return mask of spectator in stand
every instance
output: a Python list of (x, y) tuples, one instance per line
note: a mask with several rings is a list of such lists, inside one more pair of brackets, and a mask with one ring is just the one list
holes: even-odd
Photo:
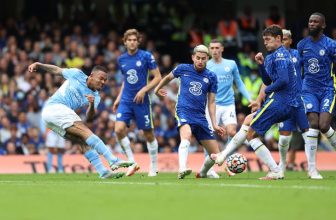
[(280, 15), (279, 8), (277, 6), (273, 5), (269, 7), (269, 15), (267, 19), (266, 19), (264, 24), (264, 28), (266, 28), (272, 25), (277, 25), (281, 27), (281, 28), (285, 28), (285, 19)]
[(253, 14), (251, 6), (245, 6), (243, 12), (243, 13), (238, 19), (238, 25), (239, 27), (242, 44), (249, 44), (253, 50), (257, 50), (258, 44), (257, 34), (259, 29), (259, 23), (257, 19)]

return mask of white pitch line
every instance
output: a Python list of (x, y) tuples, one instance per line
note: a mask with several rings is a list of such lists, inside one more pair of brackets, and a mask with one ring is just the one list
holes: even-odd
[(203, 187), (207, 187), (240, 188), (268, 189), (284, 189), (307, 190), (335, 190), (336, 188), (332, 187), (321, 186), (313, 185), (308, 186), (296, 185), (267, 185), (259, 184), (261, 185), (255, 184), (243, 184), (221, 183), (217, 184), (199, 183), (192, 184), (186, 183), (180, 182), (182, 183), (173, 183), (141, 182), (132, 182), (110, 181), (105, 181), (101, 182), (93, 181), (92, 182), (86, 181), (59, 181), (55, 182), (47, 181), (28, 181), (6, 180), (0, 180), (0, 184), (4, 184), (27, 185), (56, 185), (73, 183), (76, 184), (100, 184), (121, 185), (125, 185), (160, 186), (186, 186)]

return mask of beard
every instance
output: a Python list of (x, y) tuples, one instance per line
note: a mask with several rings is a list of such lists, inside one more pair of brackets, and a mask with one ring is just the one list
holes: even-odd
[(318, 27), (314, 29), (309, 29), (309, 35), (313, 37), (317, 37), (322, 30), (323, 30), (322, 27)]

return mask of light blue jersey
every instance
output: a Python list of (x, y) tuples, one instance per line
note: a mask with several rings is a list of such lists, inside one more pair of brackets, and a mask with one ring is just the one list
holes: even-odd
[(93, 95), (95, 98), (94, 102), (94, 106), (96, 109), (100, 101), (99, 91), (94, 91), (88, 88), (86, 81), (88, 76), (80, 70), (75, 68), (70, 69), (63, 69), (62, 74), (66, 81), (62, 85), (55, 93), (47, 102), (45, 106), (56, 104), (62, 104), (74, 110), (80, 108), (89, 104), (87, 99), (84, 95)]
[(243, 96), (249, 100), (251, 100), (250, 94), (248, 92), (239, 74), (238, 68), (235, 61), (222, 58), (220, 63), (215, 63), (214, 59), (210, 59), (207, 64), (207, 68), (216, 74), (218, 82), (218, 88), (216, 98), (216, 105), (224, 106), (231, 105), (235, 103), (233, 86), (233, 81), (235, 81), (238, 89), (243, 95)]

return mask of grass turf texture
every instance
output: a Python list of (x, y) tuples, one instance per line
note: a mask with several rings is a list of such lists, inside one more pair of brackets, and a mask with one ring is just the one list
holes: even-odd
[(196, 179), (192, 175), (183, 180), (178, 180), (175, 173), (161, 174), (154, 178), (150, 178), (143, 174), (136, 174), (131, 177), (125, 177), (117, 180), (113, 179), (102, 180), (97, 178), (97, 174), (25, 175), (0, 175), (0, 219), (7, 220), (13, 219), (36, 220), (61, 220), (72, 219), (89, 220), (112, 219), (143, 219), (150, 220), (165, 219), (169, 220), (182, 219), (238, 219), (255, 220), (270, 219), (274, 220), (305, 219), (334, 219), (336, 215), (336, 172), (322, 172), (325, 180), (309, 180), (304, 172), (286, 172), (286, 179), (277, 181), (261, 181), (257, 179), (266, 173), (244, 173), (230, 178), (223, 174), (221, 179)]

